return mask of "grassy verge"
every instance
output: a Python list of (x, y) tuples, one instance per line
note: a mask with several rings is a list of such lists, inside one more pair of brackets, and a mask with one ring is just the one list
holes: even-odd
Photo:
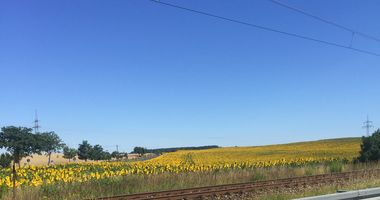
[(339, 190), (354, 190), (370, 188), (375, 187), (380, 187), (380, 179), (360, 179), (362, 180), (358, 180), (346, 183), (344, 185), (338, 184), (333, 184), (322, 186), (306, 188), (300, 191), (293, 191), (286, 193), (282, 192), (282, 193), (269, 194), (265, 194), (259, 197), (250, 197), (248, 196), (240, 198), (242, 199), (251, 199), (274, 200), (285, 200), (298, 198), (305, 197), (322, 195), (335, 193)]
[[(23, 187), (17, 189), (17, 199), (27, 200), (48, 199), (56, 200), (61, 199), (69, 200), (107, 196), (166, 190), (194, 187), (214, 185), (236, 183), (253, 181), (283, 178), (298, 176), (310, 175), (334, 172), (348, 171), (360, 169), (373, 168), (379, 168), (380, 164), (356, 164), (331, 163), (322, 165), (312, 165), (301, 167), (278, 167), (238, 170), (227, 170), (192, 173), (181, 173), (177, 174), (167, 173), (152, 175), (131, 175), (81, 183), (58, 184), (44, 185), (37, 187)], [(1, 199), (8, 200), (12, 199), (11, 191), (3, 188), (1, 194)], [(286, 199), (295, 197), (296, 194), (282, 195), (268, 196), (269, 199)], [(320, 193), (334, 192), (337, 188), (327, 188)], [(311, 190), (310, 196), (317, 193)], [(363, 185), (363, 187), (368, 187), (368, 185)]]

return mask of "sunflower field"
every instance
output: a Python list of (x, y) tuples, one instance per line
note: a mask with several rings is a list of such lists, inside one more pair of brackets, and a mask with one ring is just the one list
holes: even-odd
[[(253, 147), (232, 147), (203, 150), (193, 150), (173, 152), (162, 155), (150, 160), (133, 162), (92, 162), (76, 164), (69, 164), (50, 166), (29, 166), (18, 168), (16, 186), (39, 186), (43, 184), (68, 183), (79, 183), (129, 175), (131, 174), (144, 175), (166, 173), (200, 172), (204, 171), (260, 168), (276, 166), (301, 166), (309, 164), (315, 164), (335, 161), (350, 162), (354, 158), (358, 156), (361, 141), (360, 138), (348, 138), (346, 139), (324, 140), (318, 141)], [(0, 187), (4, 188), (8, 188), (12, 187), (11, 169), (0, 169)]]

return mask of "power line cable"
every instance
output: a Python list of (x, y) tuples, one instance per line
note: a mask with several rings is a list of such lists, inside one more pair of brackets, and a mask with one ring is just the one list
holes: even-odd
[(217, 18), (222, 20), (231, 22), (263, 30), (267, 31), (274, 32), (290, 36), (306, 40), (308, 40), (321, 43), (327, 45), (334, 46), (351, 50), (358, 52), (367, 54), (380, 57), (380, 54), (370, 51), (351, 47), (353, 46), (351, 45), (347, 46), (337, 43), (327, 41), (298, 34), (294, 33), (287, 32), (264, 26), (254, 24), (234, 19), (221, 16), (193, 9), (188, 8), (181, 6), (156, 0), (151, 0), (149, 1), (153, 2), (170, 7), (171, 7), (191, 12), (210, 17)]
[(323, 18), (312, 14), (310, 13), (295, 7), (289, 5), (279, 1), (275, 0), (267, 0), (273, 3), (293, 11), (300, 13), (304, 15), (315, 19), (331, 25), (347, 31), (353, 33), (353, 35), (359, 35), (366, 38), (371, 39), (375, 41), (380, 42), (380, 39), (374, 36), (361, 32), (345, 26), (329, 20)]

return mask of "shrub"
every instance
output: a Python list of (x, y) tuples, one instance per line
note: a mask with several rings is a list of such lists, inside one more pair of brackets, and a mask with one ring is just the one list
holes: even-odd
[(376, 130), (371, 136), (366, 137), (362, 137), (362, 141), (360, 154), (358, 158), (356, 159), (360, 162), (379, 161), (380, 159), (380, 129)]

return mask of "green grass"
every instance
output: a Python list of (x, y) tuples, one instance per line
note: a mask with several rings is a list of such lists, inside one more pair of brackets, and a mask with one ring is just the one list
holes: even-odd
[[(356, 190), (376, 187), (380, 187), (380, 179), (363, 179), (359, 180), (345, 183), (344, 185), (330, 184), (329, 185), (313, 187), (304, 189), (305, 190), (296, 191), (292, 193), (282, 193), (284, 192), (279, 193), (279, 192), (270, 194), (266, 194), (262, 195), (259, 197), (257, 197), (257, 199), (268, 200), (285, 200), (298, 198), (316, 196), (336, 193), (339, 190), (347, 190), (345, 191), (352, 190)], [(251, 199), (253, 198), (247, 197), (247, 199)]]
[[(236, 183), (263, 180), (283, 178), (316, 174), (327, 173), (331, 171), (329, 163), (325, 165), (316, 165), (300, 167), (280, 167), (264, 168), (245, 170), (225, 170), (210, 172), (187, 173), (173, 174), (168, 173), (152, 175), (131, 175), (97, 181), (92, 181), (83, 183), (59, 184), (37, 187), (27, 187), (19, 188), (17, 194), (17, 199), (24, 200), (34, 200), (43, 199), (60, 200), (62, 199), (69, 200), (107, 196), (166, 190), (194, 187), (213, 185)], [(380, 164), (342, 164), (342, 171), (348, 171), (356, 169), (373, 168), (380, 167)], [(292, 198), (296, 195), (301, 194), (270, 194), (273, 196), (263, 197), (271, 199)], [(3, 200), (11, 200), (11, 191), (3, 191)], [(334, 188), (326, 189), (319, 192), (322, 193), (334, 192)], [(314, 195), (316, 191), (309, 191), (309, 193), (302, 193), (301, 196), (307, 194)]]

